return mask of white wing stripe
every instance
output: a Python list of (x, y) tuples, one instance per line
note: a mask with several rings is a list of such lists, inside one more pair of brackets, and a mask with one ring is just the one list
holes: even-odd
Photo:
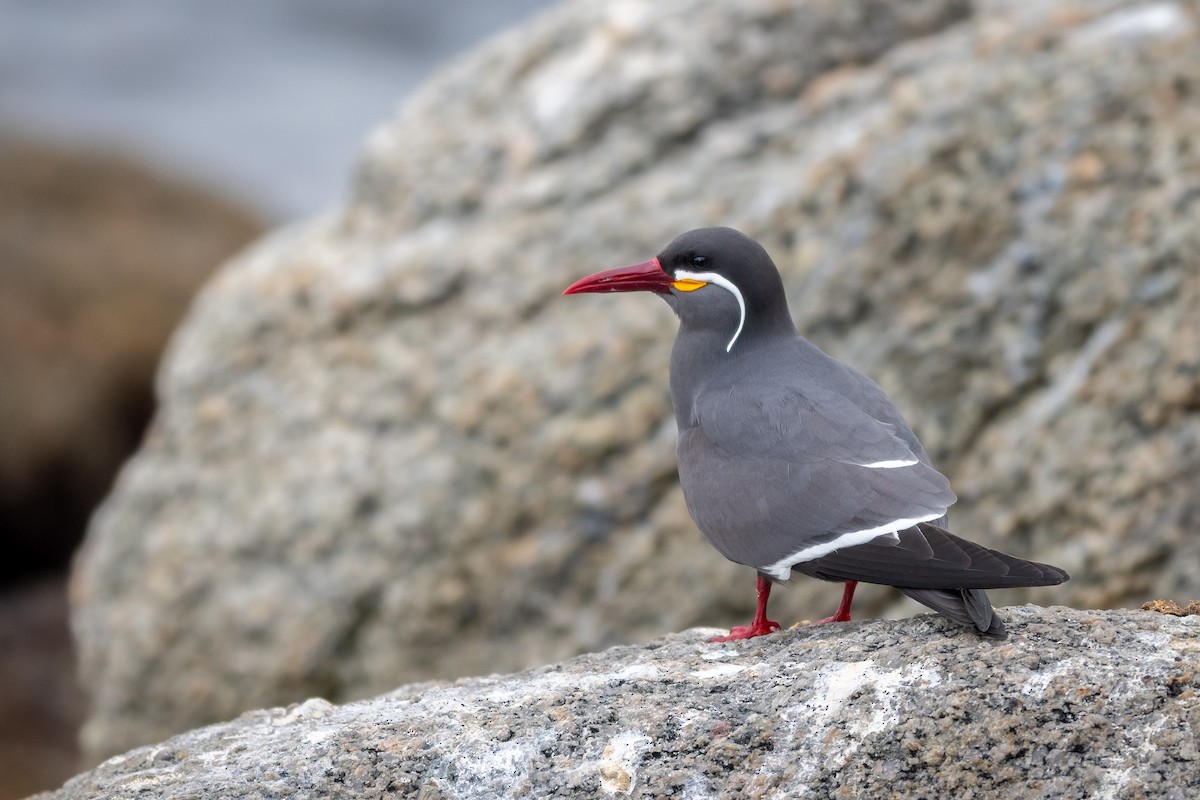
[(713, 272), (694, 272), (680, 269), (675, 272), (676, 279), (688, 279), (702, 281), (720, 286), (730, 292), (738, 302), (740, 313), (739, 325), (727, 345), (726, 351), (729, 352), (739, 336), (743, 328), (746, 316), (746, 308), (743, 296), (737, 286), (723, 276)]
[(919, 517), (895, 520), (872, 528), (845, 533), (828, 542), (805, 547), (768, 566), (760, 567), (760, 571), (782, 581), (789, 579), (792, 565), (816, 559), (840, 549), (866, 543), (882, 535), (893, 534), (922, 522), (934, 520), (945, 514), (945, 509)]
[(857, 466), (876, 469), (891, 469), (912, 466), (918, 463), (917, 459), (909, 460), (886, 460), (872, 463), (860, 464)]

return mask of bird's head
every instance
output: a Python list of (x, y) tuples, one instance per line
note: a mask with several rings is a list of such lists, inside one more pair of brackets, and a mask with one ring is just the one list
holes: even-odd
[(777, 268), (763, 247), (751, 238), (731, 228), (711, 227), (692, 230), (677, 237), (656, 257), (641, 263), (600, 272), (578, 280), (565, 290), (564, 294), (648, 291), (659, 294), (673, 307), (685, 329), (716, 330), (728, 336), (727, 353), (739, 341), (782, 326), (793, 331), (782, 283)]

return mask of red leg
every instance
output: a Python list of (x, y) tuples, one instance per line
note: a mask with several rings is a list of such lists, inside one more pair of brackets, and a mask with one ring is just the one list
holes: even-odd
[(858, 581), (851, 580), (845, 583), (843, 596), (840, 604), (834, 615), (823, 619), (816, 622), (817, 625), (835, 622), (846, 622), (851, 621), (850, 610), (852, 600)]
[(754, 619), (750, 626), (734, 626), (728, 635), (711, 639), (712, 642), (725, 642), (750, 638), (771, 633), (780, 629), (780, 623), (767, 619), (767, 608), (771, 587), (771, 581), (760, 573), (757, 577), (757, 606)]

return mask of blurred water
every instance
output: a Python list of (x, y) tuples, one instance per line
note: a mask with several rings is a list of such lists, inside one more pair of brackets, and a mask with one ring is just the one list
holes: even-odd
[(549, 0), (51, 0), (0, 0), (0, 126), (63, 140), (111, 147), (233, 193), (275, 219), (309, 214), (332, 205), (341, 196), (360, 142), (437, 64), (493, 32), (524, 19)]

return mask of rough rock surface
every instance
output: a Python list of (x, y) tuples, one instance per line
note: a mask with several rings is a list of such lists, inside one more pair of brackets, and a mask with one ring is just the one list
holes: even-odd
[(981, 640), (932, 616), (795, 630), (736, 644), (708, 644), (712, 631), (693, 630), (643, 645), (625, 646), (518, 674), (403, 687), (382, 697), (338, 707), (320, 700), (250, 714), (111, 759), (43, 799), (136, 798), (416, 797), (427, 798), (662, 797), (788, 797), (1187, 798), (1200, 792), (1200, 621), (1139, 611), (1092, 612), (1028, 607), (1004, 609), (1013, 635), (1003, 643)]
[[(682, 229), (728, 223), (759, 237), (778, 258), (801, 328), (820, 345), (877, 378), (898, 402), (960, 493), (953, 526), (975, 540), (1065, 566), (1076, 578), (1062, 587), (1000, 597), (1103, 607), (1200, 592), (1200, 377), (1200, 147), (1200, 29), (1196, 3), (808, 0), (574, 2), (501, 37), (443, 73), (370, 139), (347, 206), (328, 218), (279, 232), (227, 267), (203, 294), (159, 378), (164, 405), (145, 444), (93, 526), (74, 581), (83, 677), (95, 704), (83, 741), (93, 756), (110, 753), (251, 707), (319, 694), (338, 701), (413, 680), (517, 668), (693, 625), (745, 621), (753, 606), (752, 575), (720, 559), (693, 531), (676, 484), (665, 366), (675, 321), (653, 297), (559, 299), (559, 290), (582, 273), (647, 257)], [(803, 580), (774, 600), (782, 620), (829, 614), (837, 589)], [(858, 613), (905, 613), (892, 592), (863, 591)]]

